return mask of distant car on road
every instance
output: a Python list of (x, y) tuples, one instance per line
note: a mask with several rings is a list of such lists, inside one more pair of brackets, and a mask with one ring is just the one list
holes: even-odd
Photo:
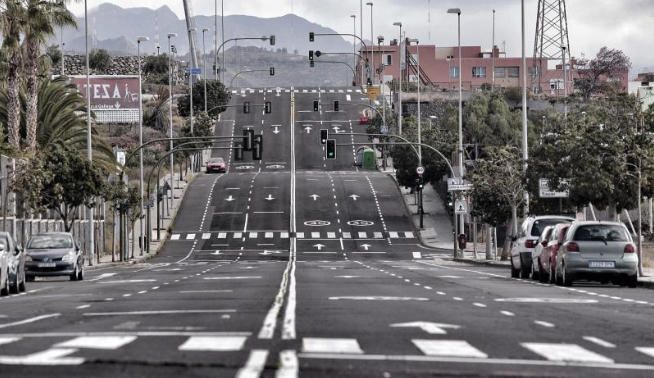
[(516, 278), (519, 276), (524, 279), (529, 278), (532, 266), (532, 254), (536, 246), (536, 242), (544, 229), (548, 226), (563, 222), (573, 222), (574, 218), (562, 216), (537, 216), (535, 217), (529, 217), (524, 220), (519, 231), (519, 234), (514, 236), (512, 240), (511, 253), (511, 277)]
[(26, 283), (25, 268), (25, 254), (20, 245), (18, 245), (11, 234), (7, 232), (0, 232), (0, 248), (2, 248), (6, 251), (8, 258), (8, 267), (9, 289), (10, 293), (15, 293), (24, 292), (26, 288), (25, 281)]
[(36, 276), (57, 276), (68, 275), (72, 281), (83, 280), (84, 274), (84, 254), (78, 244), (73, 237), (71, 233), (65, 232), (54, 232), (33, 235), (27, 244), (26, 249), (26, 276), (28, 281), (33, 281)]
[(9, 273), (10, 257), (11, 253), (6, 249), (4, 245), (0, 245), (0, 295), (4, 296), (9, 294)]
[(370, 122), (370, 120), (368, 116), (366, 115), (360, 115), (359, 120), (359, 124), (362, 125), (368, 125)]
[(625, 225), (617, 222), (575, 222), (568, 231), (564, 242), (556, 258), (556, 284), (570, 286), (578, 279), (597, 281), (604, 283), (612, 282), (616, 284), (625, 285), (631, 287), (636, 287), (638, 282), (637, 276), (638, 258), (635, 245)]
[(219, 158), (210, 158), (206, 165), (206, 172), (209, 173), (213, 172), (224, 173), (226, 172), (226, 164), (223, 158), (219, 157)]
[(568, 230), (570, 227), (570, 223), (566, 222), (555, 225), (550, 238), (547, 244), (543, 249), (539, 257), (539, 263), (542, 269), (540, 276), (540, 281), (544, 283), (555, 283), (556, 269), (556, 259), (559, 252), (560, 248), (564, 241)]

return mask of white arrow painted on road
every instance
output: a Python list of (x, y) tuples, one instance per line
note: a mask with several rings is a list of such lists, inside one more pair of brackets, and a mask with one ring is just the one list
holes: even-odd
[(312, 129), (311, 127), (305, 127), (304, 129), (307, 134), (310, 134)]
[(391, 324), (390, 327), (420, 328), (424, 331), (430, 334), (448, 334), (445, 330), (446, 328), (451, 329), (459, 329), (461, 326), (456, 325), (440, 323), (421, 321), (414, 321), (416, 322), (399, 323)]
[(276, 250), (271, 251), (267, 250), (265, 250), (259, 255), (265, 255), (280, 254), (281, 252), (282, 251)]
[(371, 246), (372, 245), (366, 244), (365, 244), (360, 247), (364, 248), (367, 252)]
[(269, 195), (264, 199), (270, 201), (276, 199), (274, 198), (273, 198), (271, 194), (267, 194)]
[(319, 244), (315, 244), (317, 245), (312, 246), (318, 249), (318, 251), (321, 251), (323, 247), (324, 249), (325, 245)]
[(279, 132), (279, 127), (277, 126), (275, 126), (273, 132), (274, 134), (278, 134), (280, 131)]
[(235, 200), (231, 194), (229, 197), (224, 200), (230, 202)]
[(211, 254), (215, 255), (221, 255), (221, 254), (220, 250), (217, 250)]
[(312, 194), (314, 195), (310, 195), (309, 197), (313, 198), (314, 202), (315, 200), (316, 202), (317, 198), (320, 198), (320, 196), (316, 194)]
[(361, 196), (354, 194), (353, 194), (348, 197), (352, 198), (354, 201), (358, 201), (356, 200)]

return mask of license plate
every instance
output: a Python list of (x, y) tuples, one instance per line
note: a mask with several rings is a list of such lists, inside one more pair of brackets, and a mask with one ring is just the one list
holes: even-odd
[(611, 261), (592, 261), (590, 262), (589, 263), (589, 267), (592, 268), (615, 268), (615, 262)]
[(48, 262), (50, 263), (38, 263), (38, 267), (45, 268), (56, 267), (56, 263), (52, 262)]

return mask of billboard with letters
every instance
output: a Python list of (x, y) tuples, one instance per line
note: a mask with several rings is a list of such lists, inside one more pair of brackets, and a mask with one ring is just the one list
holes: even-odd
[[(138, 76), (111, 75), (92, 75), (90, 79), (91, 110), (95, 113), (97, 123), (138, 123), (139, 109), (139, 80)], [(87, 83), (86, 76), (73, 76), (69, 78), (77, 87), (82, 97), (86, 98), (86, 89)]]

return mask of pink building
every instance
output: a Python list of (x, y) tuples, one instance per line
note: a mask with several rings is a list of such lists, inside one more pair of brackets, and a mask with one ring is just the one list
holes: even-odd
[[(521, 86), (521, 78), (522, 62), (520, 57), (508, 57), (496, 47), (492, 53), (482, 51), (481, 46), (462, 46), (462, 86), (464, 90), (477, 90), (484, 84), (492, 85), (493, 77), (496, 86), (507, 88)], [(402, 71), (403, 81), (418, 82), (418, 51), (420, 58), (420, 77), (422, 84), (437, 90), (458, 90), (459, 60), (458, 47), (437, 47), (433, 45), (409, 45), (406, 50), (405, 67)], [(560, 63), (555, 69), (547, 69), (547, 61), (538, 62), (532, 58), (527, 58), (528, 80), (528, 85), (532, 91), (537, 90), (539, 81), (544, 94), (556, 96), (563, 95), (564, 72)], [(395, 81), (400, 77), (399, 52), (399, 47), (395, 42), (390, 45), (373, 46), (372, 62), (375, 68), (375, 78), (372, 83), (379, 83), (380, 79), (386, 82)], [(571, 93), (574, 80), (578, 75), (575, 71), (568, 70), (567, 89)], [(363, 49), (359, 52), (365, 57), (370, 57), (370, 49)], [(378, 71), (383, 62), (383, 67), (381, 79)], [(543, 74), (538, 78), (539, 69)]]

